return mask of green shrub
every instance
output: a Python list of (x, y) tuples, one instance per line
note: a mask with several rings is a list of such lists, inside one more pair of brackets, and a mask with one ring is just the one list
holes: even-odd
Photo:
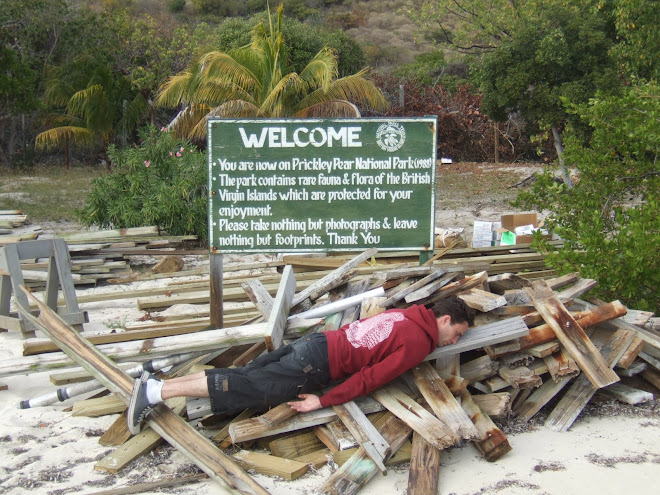
[(92, 187), (83, 208), (77, 212), (79, 219), (87, 225), (97, 225), (103, 228), (123, 228), (154, 225), (171, 235), (197, 235), (201, 243), (205, 243), (207, 238), (207, 154), (195, 149), (189, 142), (177, 139), (170, 133), (150, 127), (140, 130), (140, 145), (122, 149), (110, 145), (108, 153), (113, 165), (113, 170), (110, 174), (93, 180)]
[(181, 12), (184, 8), (186, 3), (186, 0), (168, 0), (167, 5), (168, 9), (170, 12), (175, 13)]
[(515, 204), (525, 208), (550, 209), (549, 226), (564, 239), (564, 247), (553, 251), (547, 242), (538, 241), (541, 247), (548, 252), (547, 262), (561, 273), (577, 271), (584, 277), (596, 279), (599, 283), (594, 292), (601, 298), (609, 300), (618, 299), (634, 309), (658, 311), (660, 303), (660, 271), (658, 267), (658, 247), (660, 243), (660, 141), (660, 86), (648, 83), (630, 87), (622, 96), (592, 99), (588, 104), (570, 105), (569, 109), (589, 124), (593, 131), (592, 139), (586, 147), (570, 129), (566, 145), (566, 160), (569, 167), (577, 169), (575, 188), (569, 190), (547, 173), (536, 183), (532, 191), (521, 194)]

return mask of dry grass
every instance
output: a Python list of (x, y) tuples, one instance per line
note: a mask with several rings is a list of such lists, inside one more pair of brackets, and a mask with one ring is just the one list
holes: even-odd
[(40, 167), (29, 172), (21, 171), (0, 174), (0, 210), (22, 210), (32, 222), (70, 222), (75, 221), (75, 209), (82, 207), (90, 187), (91, 181), (103, 173), (101, 167), (75, 167), (67, 171), (59, 167)]

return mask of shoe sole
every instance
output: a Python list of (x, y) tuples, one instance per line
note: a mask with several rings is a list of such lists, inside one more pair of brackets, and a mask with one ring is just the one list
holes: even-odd
[(128, 411), (127, 412), (127, 425), (129, 430), (131, 434), (136, 435), (141, 432), (141, 425), (139, 424), (134, 427), (131, 425), (128, 419), (133, 416), (138, 392), (140, 387), (141, 379), (135, 379), (134, 381), (133, 388), (131, 394)]

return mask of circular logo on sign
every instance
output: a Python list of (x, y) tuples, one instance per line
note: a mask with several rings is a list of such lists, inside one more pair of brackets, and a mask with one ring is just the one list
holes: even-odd
[(379, 147), (385, 151), (392, 152), (399, 150), (404, 144), (406, 135), (404, 127), (400, 124), (396, 122), (388, 122), (380, 125), (377, 130), (376, 137), (376, 141)]

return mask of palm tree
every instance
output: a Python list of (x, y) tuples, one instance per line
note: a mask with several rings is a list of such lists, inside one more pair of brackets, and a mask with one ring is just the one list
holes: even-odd
[(331, 49), (326, 47), (320, 50), (299, 74), (294, 72), (286, 73), (285, 46), (284, 39), (280, 29), (283, 9), (281, 4), (278, 9), (275, 27), (268, 9), (269, 30), (261, 22), (252, 29), (252, 44), (226, 52), (214, 51), (204, 55), (187, 69), (168, 79), (162, 86), (156, 99), (156, 105), (183, 108), (169, 125), (169, 129), (187, 138), (203, 138), (206, 133), (206, 120), (211, 117), (236, 118), (260, 117), (283, 118), (328, 117), (360, 117), (356, 104), (364, 105), (376, 110), (387, 109), (387, 102), (378, 88), (365, 78), (369, 69), (364, 69), (355, 74), (338, 79), (337, 54)]
[(91, 57), (79, 57), (71, 64), (51, 69), (46, 82), (45, 102), (53, 107), (65, 108), (62, 112), (46, 114), (43, 119), (51, 128), (37, 135), (35, 144), (37, 148), (46, 149), (52, 147), (63, 149), (65, 153), (65, 168), (69, 169), (69, 150), (72, 145), (89, 148), (98, 146), (104, 150), (119, 136), (125, 137), (135, 129), (147, 111), (148, 105), (143, 96), (134, 92), (127, 77), (113, 73), (105, 66), (96, 62)]

